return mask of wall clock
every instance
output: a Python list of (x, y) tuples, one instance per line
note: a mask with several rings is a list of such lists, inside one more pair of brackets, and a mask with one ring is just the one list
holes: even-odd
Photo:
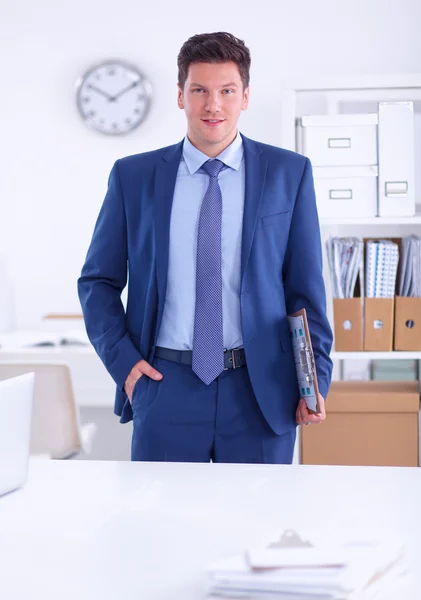
[(76, 85), (76, 97), (78, 110), (85, 124), (98, 132), (109, 135), (118, 135), (130, 133), (143, 122), (147, 115), (151, 104), (152, 90), (150, 82), (138, 68), (124, 61), (118, 60), (106, 60), (92, 67), (81, 76)]

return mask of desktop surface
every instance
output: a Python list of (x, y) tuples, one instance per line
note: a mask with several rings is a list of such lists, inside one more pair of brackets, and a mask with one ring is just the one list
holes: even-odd
[(414, 566), (419, 599), (421, 590), (418, 565), (421, 554), (421, 470), (416, 468), (328, 467), (297, 466), (69, 461), (46, 461), (31, 459), (27, 486), (0, 499), (0, 597), (9, 600), (40, 598), (44, 600), (116, 600), (197, 600), (205, 597), (206, 567), (214, 560), (230, 554), (240, 553), (252, 545), (277, 540), (284, 530), (291, 528), (306, 536), (339, 531), (345, 536), (398, 536), (406, 541), (410, 561)]

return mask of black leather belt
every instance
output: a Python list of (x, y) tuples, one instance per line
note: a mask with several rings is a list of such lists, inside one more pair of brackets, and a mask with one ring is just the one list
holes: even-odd
[[(157, 357), (187, 365), (192, 365), (192, 351), (190, 350), (181, 351), (160, 347), (156, 347), (154, 355)], [(235, 369), (244, 366), (246, 363), (244, 348), (235, 348), (237, 349), (224, 350), (224, 369)]]

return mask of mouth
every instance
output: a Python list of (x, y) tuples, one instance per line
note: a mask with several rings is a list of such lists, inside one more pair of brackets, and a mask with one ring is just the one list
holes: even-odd
[(209, 127), (217, 127), (223, 123), (224, 121), (224, 119), (202, 119), (202, 123), (203, 121), (205, 125)]

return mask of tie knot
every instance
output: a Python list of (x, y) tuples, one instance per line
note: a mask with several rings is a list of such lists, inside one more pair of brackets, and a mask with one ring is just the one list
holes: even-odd
[(207, 161), (201, 166), (210, 177), (217, 177), (224, 166), (223, 162), (217, 159), (212, 159)]

